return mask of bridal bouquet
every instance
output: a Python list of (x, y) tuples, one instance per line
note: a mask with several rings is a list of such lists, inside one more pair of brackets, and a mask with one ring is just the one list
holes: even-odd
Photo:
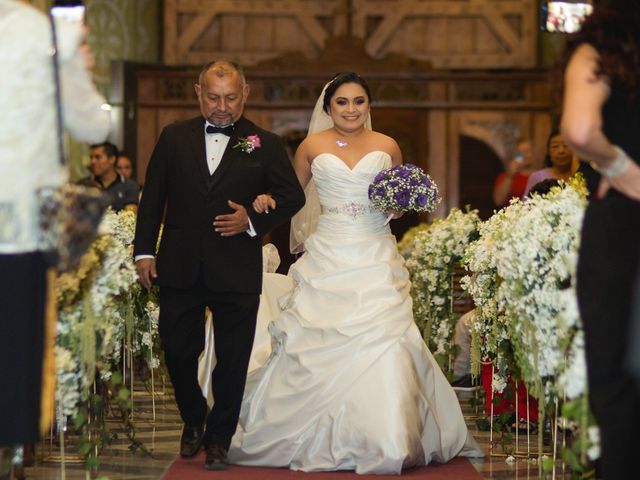
[(383, 212), (395, 211), (404, 213), (409, 211), (426, 212), (432, 212), (440, 201), (437, 185), (420, 167), (412, 164), (402, 164), (379, 172), (370, 185), (368, 191), (368, 196), (374, 208)]

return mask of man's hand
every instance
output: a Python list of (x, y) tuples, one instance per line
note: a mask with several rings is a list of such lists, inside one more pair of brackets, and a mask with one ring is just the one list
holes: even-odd
[(136, 269), (138, 276), (139, 281), (146, 289), (150, 289), (152, 285), (155, 278), (157, 278), (156, 262), (156, 258), (142, 258), (135, 262)]
[(224, 237), (231, 236), (246, 232), (249, 227), (249, 218), (245, 207), (230, 200), (229, 199), (228, 204), (235, 212), (231, 214), (219, 215), (215, 217), (213, 224), (215, 231)]
[(252, 205), (255, 212), (259, 213), (263, 213), (263, 212), (268, 214), (270, 210), (276, 210), (276, 201), (268, 194), (263, 194), (258, 196), (257, 196)]

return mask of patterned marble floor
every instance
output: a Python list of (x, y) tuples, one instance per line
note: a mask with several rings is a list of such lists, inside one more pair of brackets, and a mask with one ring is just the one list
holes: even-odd
[[(180, 418), (174, 402), (170, 387), (161, 385), (159, 380), (155, 390), (155, 422), (153, 416), (153, 406), (151, 393), (141, 385), (136, 386), (134, 397), (134, 421), (137, 427), (137, 436), (152, 453), (151, 457), (130, 453), (128, 449), (129, 443), (120, 430), (119, 438), (101, 456), (98, 478), (107, 477), (112, 480), (143, 480), (160, 479), (177, 454), (181, 425)], [(468, 398), (462, 396), (461, 403), (468, 419), (468, 424), (471, 432), (487, 454), (484, 459), (473, 459), (472, 463), (485, 479), (522, 480), (531, 480), (552, 479), (551, 474), (541, 475), (535, 462), (530, 460), (520, 459), (508, 463), (503, 456), (489, 456), (489, 432), (481, 432), (476, 428)], [(65, 467), (58, 461), (48, 460), (50, 454), (56, 455), (58, 451), (54, 444), (45, 442), (39, 445), (35, 466), (26, 469), (27, 479), (56, 480), (76, 480), (89, 478), (82, 465), (73, 462), (73, 455), (66, 455)], [(559, 465), (554, 478), (561, 479), (570, 478), (568, 473), (563, 474)], [(526, 450), (526, 438), (520, 438), (520, 450)], [(537, 437), (531, 437), (531, 445), (537, 445)], [(118, 433), (118, 426), (114, 423), (111, 428)], [(501, 447), (496, 447), (496, 453)]]

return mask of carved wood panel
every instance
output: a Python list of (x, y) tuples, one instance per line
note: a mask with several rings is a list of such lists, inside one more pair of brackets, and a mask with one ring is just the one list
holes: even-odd
[(353, 35), (366, 39), (366, 50), (374, 59), (389, 53), (405, 52), (411, 58), (430, 61), (435, 68), (468, 68), (533, 67), (536, 62), (536, 11), (538, 3), (533, 0), (354, 0)]
[(199, 65), (216, 58), (229, 58), (249, 66), (296, 51), (308, 59), (319, 59), (329, 39), (344, 36), (351, 36), (364, 40), (366, 53), (373, 58), (384, 58), (390, 54), (400, 53), (410, 59), (428, 62), (437, 68), (527, 68), (536, 65), (536, 35), (537, 0), (268, 0), (165, 0), (164, 63)]
[(203, 64), (215, 58), (231, 58), (245, 65), (250, 65), (278, 56), (287, 51), (297, 51), (311, 57), (315, 56), (330, 35), (342, 35), (345, 29), (344, 14), (339, 14), (343, 0), (165, 0), (164, 62), (168, 64)]

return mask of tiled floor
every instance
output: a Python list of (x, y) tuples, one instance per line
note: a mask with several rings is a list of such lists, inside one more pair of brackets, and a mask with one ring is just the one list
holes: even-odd
[[(153, 452), (151, 457), (130, 453), (128, 449), (129, 443), (126, 438), (117, 440), (101, 457), (101, 464), (98, 477), (106, 476), (113, 480), (143, 480), (159, 479), (175, 457), (178, 447), (181, 425), (180, 418), (169, 387), (156, 386), (155, 421), (153, 420), (151, 396), (142, 385), (136, 387), (135, 397), (134, 421), (137, 427), (137, 437)], [(523, 458), (508, 463), (505, 458), (487, 454), (484, 459), (473, 459), (472, 463), (485, 479), (526, 480), (551, 479), (551, 474), (539, 475), (537, 462)], [(66, 455), (66, 462), (63, 469), (61, 462), (47, 460), (48, 453), (59, 454), (58, 449), (51, 443), (44, 442), (38, 447), (37, 466), (26, 469), (27, 478), (45, 480), (62, 479), (76, 480), (89, 478), (81, 464), (72, 463), (73, 455)], [(489, 433), (478, 431), (472, 418), (468, 420), (470, 431), (485, 451), (489, 452)], [(557, 467), (556, 478), (570, 478), (568, 474), (562, 475), (561, 465)], [(473, 414), (464, 397), (461, 402), (466, 413)], [(520, 438), (520, 450), (526, 450), (526, 438)], [(537, 437), (532, 437), (532, 450), (537, 444)], [(118, 431), (115, 423), (114, 430)], [(496, 452), (501, 449), (498, 445)]]

